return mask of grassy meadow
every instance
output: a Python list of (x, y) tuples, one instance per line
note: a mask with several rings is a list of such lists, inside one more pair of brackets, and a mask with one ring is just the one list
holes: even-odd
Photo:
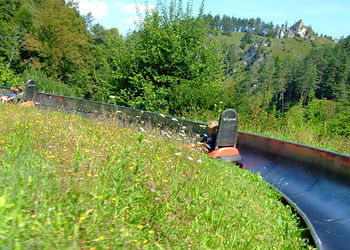
[(136, 127), (123, 127), (118, 125), (118, 121), (113, 119), (88, 120), (82, 117), (55, 112), (4, 104), (0, 104), (0, 249), (117, 249), (121, 248), (132, 249), (205, 249), (209, 248), (216, 249), (232, 248), (241, 249), (292, 249), (311, 248), (302, 236), (305, 229), (299, 227), (297, 219), (289, 207), (281, 203), (279, 194), (263, 181), (259, 175), (240, 169), (234, 165), (217, 161), (184, 146), (183, 139), (174, 135), (172, 139), (164, 138), (158, 130), (147, 131), (141, 130)]
[[(316, 47), (320, 47), (323, 45), (334, 45), (334, 42), (328, 39), (322, 37), (318, 37), (313, 40), (306, 39), (302, 38), (296, 38), (292, 39), (288, 38), (268, 38), (271, 43), (270, 47), (264, 49), (266, 52), (272, 55), (272, 59), (273, 58), (278, 56), (281, 59), (285, 59), (289, 57), (295, 58), (296, 57), (303, 57), (307, 55), (312, 49)], [(219, 34), (214, 38), (218, 41), (226, 44), (230, 44), (235, 46), (239, 46), (243, 37), (246, 34), (243, 32), (230, 32), (226, 35)], [(261, 36), (253, 35), (253, 39), (256, 41), (264, 39), (265, 38)]]

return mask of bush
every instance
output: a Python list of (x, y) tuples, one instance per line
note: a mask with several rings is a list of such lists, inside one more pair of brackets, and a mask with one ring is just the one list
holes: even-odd
[(127, 105), (137, 108), (155, 111), (167, 111), (171, 114), (181, 114), (199, 109), (205, 110), (214, 105), (217, 91), (213, 88), (218, 85), (218, 79), (222, 74), (222, 58), (218, 51), (218, 45), (208, 37), (209, 27), (202, 16), (201, 11), (198, 17), (192, 17), (191, 8), (184, 10), (182, 4), (176, 1), (171, 1), (168, 8), (164, 2), (160, 1), (156, 10), (147, 13), (145, 18), (135, 33), (130, 34), (127, 39), (127, 57), (120, 56), (111, 63), (111, 67), (117, 69), (114, 75), (120, 75), (113, 94), (122, 100), (118, 104)]
[(11, 69), (10, 69), (8, 65), (6, 65), (3, 63), (1, 57), (0, 60), (0, 86), (15, 86), (20, 85), (20, 80)]
[(67, 85), (60, 81), (60, 80), (49, 77), (44, 73), (38, 70), (32, 69), (34, 68), (29, 68), (23, 72), (21, 76), (23, 80), (27, 81), (29, 79), (34, 79), (36, 82), (36, 90), (41, 92), (50, 93), (67, 96), (74, 97), (78, 97), (76, 91)]
[(308, 124), (313, 128), (317, 135), (322, 136), (350, 136), (350, 109), (348, 105), (338, 103), (338, 102), (327, 100), (321, 100), (315, 99), (307, 106), (307, 110), (305, 116)]

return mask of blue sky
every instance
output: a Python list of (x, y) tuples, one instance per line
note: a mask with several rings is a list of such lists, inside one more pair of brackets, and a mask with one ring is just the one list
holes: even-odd
[[(263, 1), (255, 0), (205, 0), (205, 13), (233, 16), (243, 18), (255, 18), (260, 17), (263, 21), (268, 22), (272, 21), (275, 25), (279, 24), (283, 24), (287, 22), (289, 26), (302, 19), (305, 25), (310, 26), (319, 34), (323, 34), (330, 35), (335, 38), (346, 37), (350, 34), (350, 0), (289, 0), (285, 1), (281, 0), (267, 0)], [(142, 0), (75, 0), (79, 3), (80, 13), (87, 14), (90, 10), (96, 21), (106, 28), (117, 28), (124, 35), (130, 30), (134, 29), (134, 23), (137, 19), (136, 8), (142, 13), (148, 4), (148, 8), (154, 8), (157, 0), (150, 0), (146, 1)], [(201, 0), (193, 0), (194, 10), (198, 10)], [(187, 4), (187, 0), (182, 1)]]

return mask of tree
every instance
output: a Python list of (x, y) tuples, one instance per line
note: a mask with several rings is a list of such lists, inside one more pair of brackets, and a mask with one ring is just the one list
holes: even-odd
[(247, 31), (241, 40), (240, 47), (244, 49), (247, 45), (253, 43), (254, 39), (253, 41), (253, 35), (251, 31), (248, 31), (248, 33)]
[(282, 63), (280, 62), (280, 58), (276, 56), (275, 62), (275, 66), (276, 70), (274, 76), (273, 75), (273, 80), (275, 91), (275, 103), (274, 103), (281, 112), (284, 113), (285, 107), (285, 94), (287, 90), (287, 81), (288, 69), (290, 65), (287, 60)]
[(223, 47), (224, 59), (225, 69), (225, 73), (226, 77), (230, 77), (233, 75), (234, 69), (236, 65), (238, 60), (238, 56), (236, 51), (236, 47), (234, 45), (230, 44), (231, 45), (224, 45)]
[(36, 68), (43, 70), (46, 74), (60, 79), (67, 83), (75, 86), (79, 92), (83, 95), (90, 90), (88, 73), (91, 68), (91, 50), (89, 42), (89, 37), (84, 20), (75, 9), (67, 6), (63, 0), (48, 0), (42, 2), (41, 6), (36, 11), (36, 17), (33, 21), (33, 30), (25, 42), (25, 48), (23, 54), (27, 61)]
[(93, 39), (95, 65), (94, 74), (94, 89), (92, 97), (97, 100), (106, 102), (110, 101), (109, 96), (119, 92), (123, 87), (127, 77), (129, 69), (129, 61), (130, 57), (126, 46), (126, 42), (119, 33), (118, 29), (112, 29), (106, 30), (100, 25), (96, 25), (92, 27)]
[(193, 17), (191, 11), (192, 7), (189, 3), (184, 11), (181, 1), (171, 1), (169, 7), (162, 3), (158, 3), (156, 10), (151, 12), (147, 12), (145, 18), (136, 31), (127, 37), (127, 57), (119, 57), (119, 61), (115, 61), (115, 68), (119, 69), (120, 75), (117, 92), (122, 104), (154, 111), (165, 110), (173, 114), (178, 114), (199, 108), (210, 109), (216, 102), (215, 96), (217, 83), (222, 69), (222, 60), (218, 50), (208, 36), (209, 27), (204, 19), (202, 9), (198, 17)]
[(302, 63), (299, 69), (299, 75), (297, 78), (297, 93), (299, 94), (299, 98), (305, 100), (306, 102), (310, 102), (311, 98), (315, 97), (315, 91), (317, 84), (317, 72), (315, 64), (314, 64), (310, 58), (305, 58), (303, 65)]
[(233, 31), (233, 23), (231, 18), (225, 15), (222, 17), (221, 24), (221, 29), (224, 31)]
[(23, 41), (27, 38), (28, 32), (31, 28), (33, 15), (30, 10), (30, 6), (24, 2), (15, 0), (12, 1), (8, 0), (0, 0), (0, 57), (3, 57), (6, 63), (13, 68), (18, 68), (21, 58), (20, 51)]

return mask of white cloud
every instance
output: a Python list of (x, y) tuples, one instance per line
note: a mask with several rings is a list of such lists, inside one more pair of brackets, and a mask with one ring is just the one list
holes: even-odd
[(83, 1), (79, 1), (79, 9), (82, 14), (87, 14), (90, 12), (92, 13), (93, 17), (98, 18), (100, 18), (108, 15), (108, 6), (106, 2), (95, 0), (90, 0), (92, 1), (86, 0), (81, 0)]
[(138, 10), (140, 14), (145, 13), (146, 9), (150, 11), (155, 9), (155, 5), (154, 4), (144, 5), (136, 3), (131, 4), (127, 4), (120, 2), (116, 2), (114, 5), (118, 10), (124, 13), (129, 14), (136, 14)]
[(135, 22), (139, 22), (143, 20), (138, 16), (134, 16), (130, 18), (127, 18), (123, 19), (123, 22), (127, 24), (134, 24)]

